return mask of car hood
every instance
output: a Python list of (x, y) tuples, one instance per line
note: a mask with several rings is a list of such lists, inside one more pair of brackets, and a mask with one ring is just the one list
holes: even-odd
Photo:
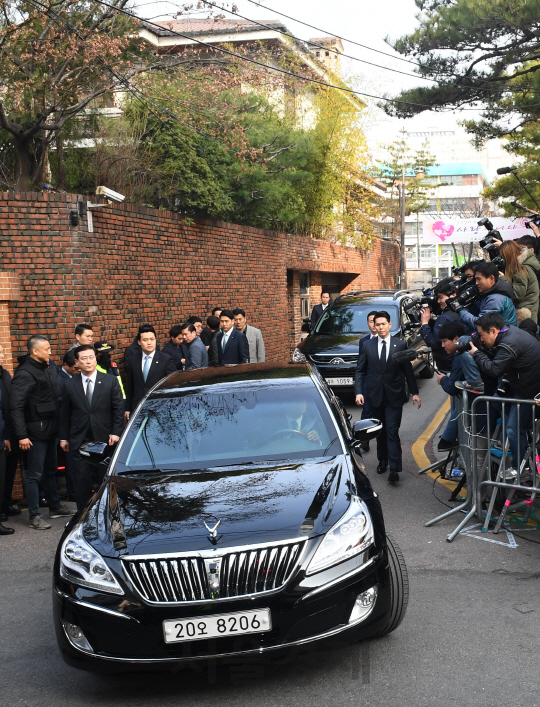
[[(349, 507), (351, 494), (358, 494), (347, 457), (338, 456), (331, 459), (284, 463), (261, 464), (181, 473), (164, 473), (127, 476), (111, 476), (85, 517), (83, 530), (85, 538), (104, 556), (208, 550), (217, 545), (218, 549), (241, 545), (263, 543), (317, 535), (329, 529)], [(212, 528), (219, 522), (217, 537), (212, 541), (206, 525)]]
[(299, 347), (304, 354), (309, 354), (325, 353), (337, 355), (347, 353), (358, 353), (359, 339), (366, 334), (332, 335), (321, 335), (315, 334), (304, 339)]

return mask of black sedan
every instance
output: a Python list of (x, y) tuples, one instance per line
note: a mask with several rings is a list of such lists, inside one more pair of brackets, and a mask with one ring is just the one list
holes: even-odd
[[(75, 667), (96, 671), (173, 667), (184, 661), (258, 655), (334, 636), (354, 641), (394, 631), (404, 617), (408, 599), (407, 571), (399, 547), (386, 536), (380, 503), (363, 471), (358, 442), (376, 436), (380, 423), (365, 419), (351, 428), (341, 405), (317, 371), (308, 364), (266, 363), (175, 373), (159, 383), (138, 407), (108, 464), (106, 479), (83, 513), (68, 523), (55, 558), (53, 599), (56, 636), (64, 659)], [(95, 442), (86, 448), (95, 464), (104, 456)]]

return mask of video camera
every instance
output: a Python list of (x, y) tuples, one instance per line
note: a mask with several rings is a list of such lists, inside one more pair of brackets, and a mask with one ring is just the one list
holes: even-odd
[(493, 225), (488, 218), (482, 218), (477, 222), (479, 226), (484, 226), (488, 231), (486, 237), (479, 243), (482, 248), (488, 252), (490, 259), (497, 267), (500, 271), (504, 273), (506, 264), (500, 253), (499, 249), (495, 243), (495, 239), (502, 241), (503, 239), (499, 231), (494, 229)]
[(437, 299), (438, 298), (433, 287), (423, 288), (421, 297), (414, 297), (411, 301), (404, 305), (404, 311), (409, 319), (404, 326), (404, 330), (408, 330), (421, 327), (421, 312), (422, 308), (427, 307), (432, 311), (437, 311), (438, 307)]
[(466, 280), (456, 286), (454, 293), (450, 296), (446, 302), (446, 306), (452, 311), (458, 313), (478, 300), (482, 296), (474, 280)]
[(525, 222), (525, 227), (529, 229), (532, 229), (531, 224), (533, 224), (538, 227), (540, 228), (540, 214), (536, 215), (532, 218), (529, 221)]

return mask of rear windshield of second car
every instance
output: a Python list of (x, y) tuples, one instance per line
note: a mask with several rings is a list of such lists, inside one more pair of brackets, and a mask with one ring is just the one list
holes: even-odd
[(325, 310), (316, 327), (315, 333), (320, 334), (365, 334), (369, 332), (367, 322), (367, 318), (370, 312), (375, 311), (386, 311), (390, 315), (392, 324), (391, 332), (395, 332), (400, 328), (399, 310), (396, 305), (390, 305), (378, 306), (371, 303), (353, 305), (349, 304), (337, 305)]

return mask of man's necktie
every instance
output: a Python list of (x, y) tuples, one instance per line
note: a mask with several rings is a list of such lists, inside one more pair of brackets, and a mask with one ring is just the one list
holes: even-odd
[(228, 335), (225, 335), (224, 333), (222, 344), (223, 344), (222, 348), (223, 352), (225, 351), (228, 340)]
[(380, 360), (382, 365), (385, 366), (386, 362), (386, 342), (387, 341), (383, 340), (381, 349)]
[(150, 366), (150, 358), (151, 357), (147, 356), (146, 357), (143, 368), (143, 378), (146, 383)]
[(86, 398), (87, 398), (88, 405), (91, 406), (93, 392), (92, 387), (93, 389), (93, 384), (91, 379), (87, 378)]

